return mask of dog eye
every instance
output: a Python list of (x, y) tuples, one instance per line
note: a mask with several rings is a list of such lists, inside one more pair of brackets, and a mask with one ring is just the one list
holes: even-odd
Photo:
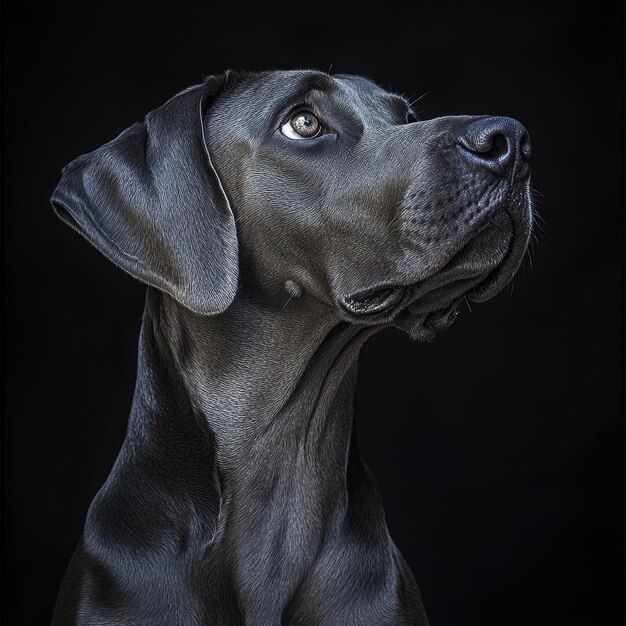
[(301, 110), (292, 115), (288, 122), (282, 125), (281, 132), (288, 138), (293, 139), (314, 138), (321, 134), (322, 127), (320, 121), (311, 111)]

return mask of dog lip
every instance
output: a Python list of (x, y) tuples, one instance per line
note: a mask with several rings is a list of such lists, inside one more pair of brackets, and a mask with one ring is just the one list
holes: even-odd
[(493, 269), (486, 278), (477, 285), (467, 294), (467, 298), (473, 302), (480, 303), (489, 300), (502, 290), (511, 280), (516, 273), (522, 261), (526, 251), (527, 243), (524, 239), (520, 242), (518, 237), (515, 236), (515, 223), (512, 219), (513, 229), (513, 233), (507, 253), (504, 258), (497, 267)]
[(432, 315), (437, 312), (446, 311), (451, 307), (457, 306), (460, 301), (477, 283), (481, 279), (474, 277), (467, 277), (451, 281), (429, 288), (421, 290), (418, 285), (415, 293), (412, 294), (411, 301), (407, 307), (408, 313), (422, 315)]
[(510, 281), (516, 272), (517, 267), (507, 259), (486, 278), (479, 284), (475, 287), (467, 294), (467, 298), (473, 302), (477, 303), (481, 303), (490, 299), (500, 292)]
[(379, 314), (388, 311), (397, 305), (403, 300), (406, 291), (405, 287), (391, 286), (372, 288), (343, 297), (340, 301), (342, 307), (350, 313), (361, 317)]

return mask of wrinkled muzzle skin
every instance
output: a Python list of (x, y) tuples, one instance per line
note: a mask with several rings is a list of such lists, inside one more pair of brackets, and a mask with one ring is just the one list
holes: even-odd
[[(453, 321), (462, 298), (479, 301), (490, 298), (510, 281), (520, 264), (529, 241), (532, 226), (528, 158), (531, 148), (523, 126), (509, 118), (451, 116), (416, 122), (405, 99), (385, 91), (359, 76), (332, 76), (315, 72), (263, 73), (234, 80), (214, 107), (207, 125), (208, 146), (236, 216), (244, 276), (276, 304), (286, 301), (285, 281), (293, 281), (308, 294), (332, 308), (338, 319), (365, 325), (393, 325), (408, 332), (413, 339), (429, 340)], [(299, 108), (315, 112), (324, 130), (317, 138), (289, 139), (280, 129)], [(494, 136), (508, 134), (510, 144), (516, 132), (523, 135), (517, 147), (508, 145), (507, 164), (493, 150)]]

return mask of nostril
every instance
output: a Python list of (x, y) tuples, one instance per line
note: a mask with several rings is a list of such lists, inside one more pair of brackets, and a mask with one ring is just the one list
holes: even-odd
[(484, 128), (470, 129), (472, 130), (463, 136), (459, 137), (458, 144), (468, 152), (483, 159), (490, 160), (497, 160), (501, 157), (507, 155), (511, 149), (512, 140), (500, 128)]
[(497, 133), (487, 139), (487, 150), (473, 150), (474, 153), (480, 154), (485, 157), (495, 159), (507, 153), (509, 147), (507, 139), (502, 133)]

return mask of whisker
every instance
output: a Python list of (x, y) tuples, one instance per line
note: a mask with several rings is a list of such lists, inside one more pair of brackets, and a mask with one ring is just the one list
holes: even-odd
[(536, 217), (538, 221), (544, 224), (547, 222), (543, 219), (543, 217), (540, 212), (536, 210), (534, 211), (533, 212), (533, 217)]
[(534, 187), (530, 187), (530, 190), (533, 195), (536, 195), (542, 198), (546, 198), (546, 196), (535, 188)]
[(430, 91), (427, 91), (418, 97), (412, 97), (408, 102), (409, 107), (413, 107), (419, 101), (430, 93)]
[(542, 224), (533, 220), (532, 222), (533, 228), (531, 233), (531, 237), (534, 237), (536, 242), (539, 243), (539, 234), (543, 239), (547, 238), (547, 233), (545, 229)]
[(510, 287), (509, 294), (508, 302), (509, 304), (511, 303), (514, 291), (515, 282), (513, 279), (510, 283)]
[(285, 303), (281, 309), (280, 313), (281, 311), (281, 314), (292, 299), (293, 299), (294, 295), (295, 294), (292, 294)]

